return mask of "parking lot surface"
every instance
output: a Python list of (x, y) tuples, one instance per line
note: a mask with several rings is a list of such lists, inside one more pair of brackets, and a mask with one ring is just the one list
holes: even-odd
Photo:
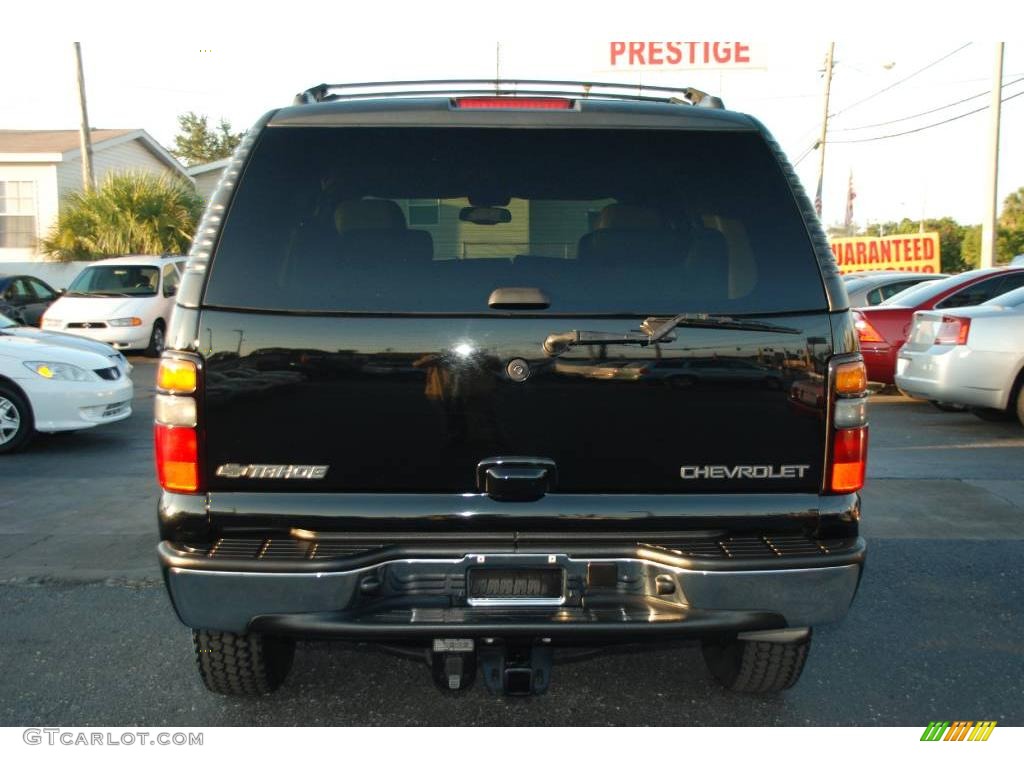
[(877, 395), (872, 402), (869, 482), (864, 492), (864, 533), (869, 542), (868, 565), (857, 601), (843, 624), (818, 630), (802, 681), (787, 693), (762, 698), (730, 694), (713, 683), (695, 646), (607, 653), (555, 667), (550, 693), (529, 700), (492, 697), (479, 686), (460, 696), (447, 696), (433, 688), (425, 664), (342, 643), (300, 643), (291, 677), (279, 693), (256, 700), (228, 700), (205, 692), (195, 672), (189, 632), (174, 617), (156, 569), (155, 485), (151, 451), (152, 362), (137, 358), (135, 412), (129, 420), (102, 429), (38, 438), (27, 451), (0, 460), (0, 725), (370, 725), (374, 724), (485, 725), (924, 725), (935, 719), (997, 720), (1002, 725), (1024, 725), (1024, 570), (1024, 430), (1017, 422), (991, 423), (899, 397)]

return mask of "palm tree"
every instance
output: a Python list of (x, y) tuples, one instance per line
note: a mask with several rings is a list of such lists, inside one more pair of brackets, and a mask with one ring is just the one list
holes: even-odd
[(109, 174), (100, 186), (88, 191), (70, 193), (64, 200), (56, 223), (49, 234), (40, 244), (43, 251), (60, 261), (87, 260), (130, 254), (184, 253), (189, 247), (203, 208), (203, 201), (188, 182), (170, 176), (133, 171)]

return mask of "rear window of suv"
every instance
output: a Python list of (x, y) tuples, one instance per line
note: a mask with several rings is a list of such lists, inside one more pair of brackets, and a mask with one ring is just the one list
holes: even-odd
[(779, 165), (760, 133), (737, 131), (580, 130), (467, 128), (308, 128), (266, 128), (249, 160), (230, 208), (214, 258), (204, 300), (207, 306), (313, 312), (369, 312), (488, 313), (489, 294), (499, 287), (536, 288), (550, 301), (548, 312), (641, 314), (689, 312), (754, 313), (826, 309), (827, 301), (807, 230)]

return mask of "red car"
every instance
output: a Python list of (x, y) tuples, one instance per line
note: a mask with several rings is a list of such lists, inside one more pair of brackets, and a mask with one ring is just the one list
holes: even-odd
[(853, 312), (862, 352), (866, 364), (869, 382), (893, 385), (897, 357), (900, 349), (906, 341), (911, 328), (915, 311), (973, 306), (1024, 285), (1024, 268), (997, 267), (970, 271), (941, 280), (922, 283), (895, 295), (875, 306), (858, 309)]

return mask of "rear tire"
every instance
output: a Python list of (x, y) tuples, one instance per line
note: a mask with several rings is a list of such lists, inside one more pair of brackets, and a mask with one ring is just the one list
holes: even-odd
[(1024, 386), (1018, 386), (1016, 401), (1016, 415), (1021, 425), (1024, 426)]
[[(1009, 409), (985, 408), (970, 408), (971, 413), (985, 421), (994, 422), (1005, 422), (1013, 419), (1014, 415)], [(1018, 413), (1019, 411), (1019, 397), (1018, 399)]]
[(263, 695), (276, 690), (283, 682), (291, 667), (294, 655), (294, 641), (287, 639), (255, 634), (242, 635), (233, 633), (201, 630), (193, 632), (194, 647), (200, 675), (206, 687), (212, 692), (224, 695)]
[(154, 322), (149, 343), (145, 351), (145, 355), (149, 357), (158, 357), (162, 354), (165, 344), (165, 331), (162, 319)]
[(732, 691), (743, 693), (771, 693), (788, 689), (797, 682), (803, 669), (810, 646), (811, 637), (809, 633), (805, 640), (789, 643), (731, 639), (704, 642), (702, 648), (705, 661), (712, 674), (723, 686)]
[(0, 385), (0, 454), (14, 452), (24, 447), (34, 434), (34, 418), (30, 407), (25, 398), (11, 387)]

